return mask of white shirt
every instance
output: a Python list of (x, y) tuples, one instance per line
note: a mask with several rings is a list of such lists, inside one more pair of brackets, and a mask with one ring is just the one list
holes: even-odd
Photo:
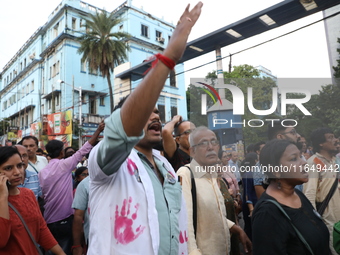
[(38, 173), (39, 172), (48, 164), (48, 162), (46, 158), (47, 157), (41, 156), (36, 155), (36, 159), (37, 159), (35, 163), (34, 163), (30, 161), (29, 162), (27, 169), (30, 171)]

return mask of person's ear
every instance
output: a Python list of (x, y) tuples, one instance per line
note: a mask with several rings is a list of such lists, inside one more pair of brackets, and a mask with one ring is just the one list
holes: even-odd
[(176, 136), (175, 140), (178, 145), (179, 143), (180, 136)]

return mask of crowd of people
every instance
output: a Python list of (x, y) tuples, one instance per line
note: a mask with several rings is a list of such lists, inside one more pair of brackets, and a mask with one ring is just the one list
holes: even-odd
[[(100, 124), (92, 137), (78, 151), (70, 147), (64, 148), (63, 141), (50, 140), (46, 145), (48, 160), (38, 148), (38, 140), (33, 136), (25, 136), (19, 144), (0, 148), (0, 254), (90, 254), (174, 254), (178, 255), (267, 254), (337, 254), (333, 246), (332, 233), (334, 224), (340, 220), (340, 195), (338, 187), (339, 141), (329, 128), (319, 128), (312, 132), (309, 145), (306, 137), (299, 134), (294, 124), (287, 120), (275, 122), (268, 126), (268, 142), (262, 141), (247, 147), (247, 153), (241, 162), (237, 151), (223, 151), (215, 133), (207, 127), (199, 127), (177, 115), (162, 127), (160, 114), (155, 105), (170, 71), (183, 54), (190, 31), (200, 16), (202, 3), (198, 4), (190, 10), (188, 6), (182, 15), (163, 55), (157, 54), (153, 66), (140, 84), (130, 95), (119, 102), (110, 116)], [(103, 139), (98, 142), (98, 135), (104, 131)]]

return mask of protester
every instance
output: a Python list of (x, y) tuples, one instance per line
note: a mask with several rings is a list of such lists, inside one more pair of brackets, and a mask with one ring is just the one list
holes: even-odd
[[(339, 166), (337, 163), (335, 155), (338, 153), (337, 148), (338, 141), (331, 129), (327, 128), (320, 128), (315, 130), (311, 134), (311, 139), (315, 153), (313, 156), (308, 159), (309, 180), (308, 183), (304, 184), (304, 193), (314, 207), (318, 212), (322, 214), (322, 217), (330, 233), (330, 247), (333, 255), (337, 254), (333, 247), (333, 227), (336, 222), (340, 221), (340, 195), (338, 187), (339, 175), (338, 176)], [(320, 212), (318, 204), (320, 204), (326, 200), (327, 195), (331, 192), (331, 188), (335, 182), (336, 188), (332, 193), (330, 198), (326, 203), (328, 202), (323, 213)]]
[(90, 185), (90, 244), (88, 254), (134, 254), (138, 253), (149, 254), (187, 254), (186, 234), (187, 228), (185, 207), (181, 194), (181, 188), (171, 164), (157, 151), (151, 149), (161, 141), (161, 127), (159, 112), (155, 106), (170, 71), (181, 57), (186, 47), (187, 39), (201, 12), (202, 3), (198, 3), (190, 12), (188, 6), (181, 17), (162, 56), (157, 54), (159, 61), (155, 63), (143, 80), (124, 101), (120, 102), (110, 117), (105, 120), (106, 127), (103, 140), (91, 151), (89, 159)]
[(34, 136), (26, 136), (22, 138), (22, 139), (18, 144), (25, 146), (27, 149), (28, 154), (29, 158), (28, 168), (26, 168), (30, 171), (36, 172), (37, 173), (43, 169), (48, 163), (47, 159), (43, 156), (40, 156), (36, 154), (37, 151), (39, 147), (38, 146), (39, 142), (37, 138)]
[[(223, 176), (225, 169), (221, 163), (222, 162), (218, 162), (219, 167), (220, 167), (218, 171), (217, 183), (224, 199), (225, 208), (226, 208), (227, 219), (228, 219), (238, 225), (239, 225), (238, 217), (236, 212), (236, 208), (240, 208), (237, 200), (231, 195), (232, 189), (230, 189), (228, 182)], [(230, 255), (240, 255), (239, 240), (237, 235), (231, 235), (230, 240)], [(219, 156), (220, 158), (221, 151), (220, 149)], [(235, 181), (236, 183), (236, 178)]]
[(23, 180), (22, 184), (18, 185), (18, 187), (24, 187), (29, 189), (33, 191), (37, 199), (37, 200), (42, 197), (42, 193), (39, 181), (38, 174), (35, 172), (30, 171), (27, 169), (28, 163), (28, 155), (26, 147), (25, 147), (21, 145), (15, 145), (15, 146), (20, 154), (22, 159), (23, 165), (23, 170), (22, 177), (23, 175)]
[(78, 186), (76, 190), (74, 199), (72, 205), (73, 210), (74, 208), (74, 217), (72, 229), (73, 239), (73, 244), (72, 249), (73, 255), (81, 255), (86, 254), (89, 243), (89, 216), (88, 212), (89, 190), (89, 180), (91, 178), (87, 177), (81, 181)]
[(52, 140), (47, 143), (46, 148), (47, 151), (51, 157), (49, 164), (39, 172), (39, 179), (45, 203), (44, 209), (45, 207), (44, 217), (52, 233), (66, 254), (71, 254), (72, 238), (72, 231), (73, 209), (72, 210), (73, 192), (72, 177), (71, 173), (83, 156), (89, 153), (104, 128), (105, 124), (102, 122), (88, 142), (87, 142), (74, 154), (71, 157), (64, 159), (64, 145), (62, 141), (56, 140)]
[(50, 250), (54, 254), (63, 255), (65, 254), (52, 235), (46, 225), (33, 192), (25, 188), (17, 188), (22, 181), (23, 164), (21, 156), (16, 147), (0, 147), (0, 224), (1, 228), (0, 235), (0, 254), (16, 254), (35, 255), (38, 253), (37, 248), (30, 237), (17, 213), (10, 207), (9, 202), (18, 211), (28, 227), (35, 241), (46, 250)]
[(80, 182), (86, 178), (89, 174), (88, 172), (88, 168), (83, 166), (78, 168), (77, 168), (75, 172), (74, 181), (74, 189), (76, 189)]
[[(167, 123), (162, 130), (163, 145), (164, 155), (168, 160), (176, 172), (181, 166), (190, 163), (191, 159), (189, 149), (190, 147), (188, 139), (189, 135), (195, 127), (195, 125), (188, 121), (183, 121), (181, 115), (175, 115), (171, 121)], [(175, 136), (175, 141), (173, 136), (173, 132)]]
[(253, 170), (258, 160), (258, 155), (254, 152), (252, 153), (248, 153), (245, 158), (241, 163), (241, 167), (244, 171), (242, 180), (243, 184), (243, 199), (242, 208), (244, 224), (244, 229), (247, 235), (250, 239), (252, 238), (252, 234), (251, 219), (253, 210), (256, 204), (258, 199), (257, 198), (254, 186), (253, 177)]
[[(183, 194), (186, 202), (188, 216), (188, 244), (189, 254), (229, 254), (230, 248), (230, 233), (238, 235), (246, 253), (251, 252), (251, 243), (243, 230), (233, 222), (227, 219), (226, 210), (224, 203), (224, 199), (219, 189), (217, 181), (216, 163), (218, 159), (219, 144), (214, 132), (203, 126), (195, 129), (191, 134), (189, 138), (190, 146), (190, 152), (193, 158), (190, 164), (180, 168), (177, 173), (181, 178)], [(196, 194), (192, 193), (193, 180), (195, 182)], [(196, 208), (193, 206), (194, 202), (193, 196), (197, 199)]]
[[(263, 168), (266, 167), (268, 180), (266, 180), (267, 188), (257, 203), (252, 215), (252, 229), (253, 255), (273, 254), (277, 255), (296, 254), (311, 254), (308, 250), (307, 246), (301, 240), (294, 227), (299, 231), (315, 255), (329, 255), (329, 234), (327, 228), (321, 218), (303, 193), (295, 188), (296, 185), (308, 182), (308, 174), (304, 169), (306, 161), (301, 158), (301, 153), (297, 146), (289, 141), (276, 139), (267, 143), (263, 148), (260, 155), (260, 161)], [(278, 207), (279, 205), (285, 213), (285, 214)], [(287, 214), (291, 221), (284, 215)]]
[(67, 158), (73, 155), (76, 151), (73, 147), (67, 147), (64, 149), (64, 154), (66, 159)]
[(239, 168), (239, 156), (238, 152), (234, 151), (231, 152), (231, 157), (229, 161), (228, 160), (228, 164), (230, 168), (231, 172), (233, 172), (235, 176), (239, 186), (242, 184), (241, 181), (242, 179), (241, 174)]

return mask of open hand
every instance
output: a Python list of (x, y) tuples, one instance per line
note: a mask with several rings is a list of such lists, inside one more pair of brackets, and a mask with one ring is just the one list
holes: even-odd
[(204, 3), (200, 2), (190, 11), (189, 10), (190, 5), (189, 3), (179, 20), (175, 30), (174, 30), (167, 48), (166, 48), (163, 54), (176, 62), (178, 62), (185, 51), (187, 40), (192, 28), (195, 24), (199, 17), (201, 13), (201, 9)]

